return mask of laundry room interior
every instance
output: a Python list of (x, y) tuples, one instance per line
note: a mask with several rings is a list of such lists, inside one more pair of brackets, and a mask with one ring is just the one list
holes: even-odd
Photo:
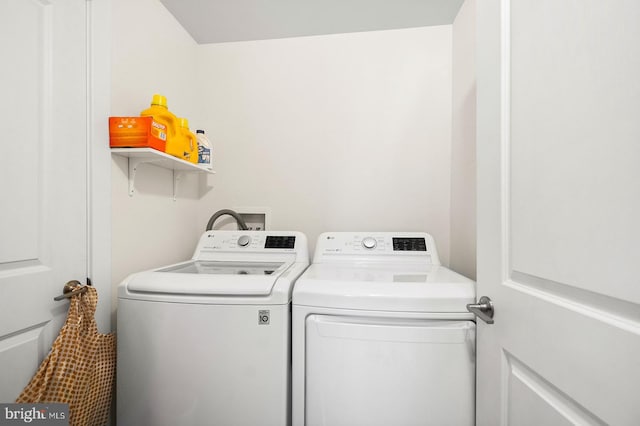
[[(134, 362), (144, 355), (129, 351), (140, 340), (155, 353), (170, 351), (172, 346), (192, 347), (178, 335), (166, 346), (157, 346), (159, 339), (145, 340), (152, 330), (135, 331), (145, 320), (134, 312), (147, 312), (143, 305), (137, 307), (123, 287), (137, 286), (137, 277), (127, 278), (130, 274), (199, 257), (193, 250), (213, 213), (223, 209), (247, 213), (264, 213), (267, 232), (296, 231), (305, 234), (311, 260), (318, 239), (324, 231), (377, 232), (377, 243), (384, 246), (385, 231), (410, 239), (428, 233), (434, 237), (433, 260), (475, 280), (475, 0), (434, 2), (443, 9), (419, 26), (240, 41), (199, 43), (159, 0), (114, 1), (112, 6), (111, 107), (112, 116), (136, 116), (156, 93), (166, 96), (168, 108), (180, 117), (188, 117), (190, 129), (204, 129), (213, 146), (212, 163), (215, 174), (183, 174), (176, 185), (174, 171), (149, 164), (137, 165), (134, 192), (130, 193), (130, 158), (112, 155), (112, 323), (117, 325), (120, 346), (118, 420), (137, 423), (152, 399), (139, 401), (137, 409), (128, 403), (144, 390), (140, 387), (166, 373)], [(463, 337), (459, 354), (442, 355), (460, 360), (468, 373), (459, 377), (454, 393), (473, 405), (473, 363), (467, 364), (469, 339)], [(233, 409), (221, 406), (214, 409), (222, 419), (250, 424), (258, 420), (235, 416)], [(451, 419), (455, 418), (444, 399), (432, 398), (433, 406), (422, 405), (424, 410), (439, 411)], [(237, 229), (236, 220), (220, 217), (214, 229)], [(463, 313), (463, 328), (450, 333), (472, 333), (471, 314)], [(454, 422), (467, 425), (474, 409), (465, 408)], [(397, 273), (396, 279), (423, 280), (415, 273)], [(239, 379), (224, 385), (232, 393), (244, 383)], [(423, 414), (403, 405), (409, 419)], [(285, 424), (288, 413), (280, 420), (263, 420), (270, 424)], [(474, 302), (474, 290), (469, 286), (466, 303)], [(170, 314), (148, 313), (145, 317), (161, 319)], [(249, 346), (242, 353), (258, 353), (262, 348)], [(215, 389), (202, 389), (198, 393), (218, 395)], [(398, 398), (413, 402), (412, 391)], [(253, 332), (237, 327), (237, 333), (250, 336)], [(390, 369), (388, 373), (402, 377), (407, 373)], [(164, 397), (179, 401), (185, 396), (173, 395)], [(222, 380), (222, 371), (209, 373)], [(208, 326), (210, 337), (219, 335)], [(254, 242), (256, 234), (245, 233)], [(216, 352), (216, 359), (228, 356)]]
[(442, 263), (468, 277), (475, 278), (475, 1), (451, 1), (444, 16), (448, 22), (421, 27), (236, 42), (198, 44), (161, 2), (156, 0), (112, 1), (111, 32), (111, 115), (134, 116), (148, 106), (154, 92), (165, 95), (170, 110), (189, 119), (191, 129), (204, 129), (213, 144), (213, 175), (185, 175), (180, 182), (173, 200), (173, 171), (143, 164), (137, 172), (134, 195), (129, 197), (127, 159), (114, 155), (112, 171), (112, 312), (116, 309), (115, 288), (128, 274), (190, 258), (211, 214), (221, 209), (255, 208), (259, 212), (267, 210), (270, 230), (295, 230), (307, 234), (311, 252), (317, 235), (325, 231), (423, 231), (433, 234)]
[[(94, 417), (92, 424), (388, 425), (393, 424), (463, 425), (582, 424), (638, 425), (637, 390), (640, 379), (640, 292), (635, 264), (640, 257), (640, 148), (640, 25), (638, 1), (474, 0), (238, 0), (14, 0), (0, 3), (1, 54), (13, 64), (3, 68), (5, 151), (0, 168), (7, 204), (0, 225), (0, 422), (38, 412), (34, 404), (61, 400), (55, 419)], [(168, 143), (195, 142), (200, 129), (212, 143), (210, 170), (182, 145), (177, 155), (168, 153)], [(146, 124), (140, 145), (116, 145), (112, 122)], [(163, 141), (160, 150), (145, 143)]]

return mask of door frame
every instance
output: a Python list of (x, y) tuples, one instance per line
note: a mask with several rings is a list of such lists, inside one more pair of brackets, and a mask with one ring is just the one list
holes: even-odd
[(111, 31), (111, 8), (109, 0), (87, 0), (87, 136), (87, 224), (87, 273), (99, 293), (99, 301), (95, 316), (100, 332), (110, 332), (113, 324), (112, 317), (111, 247), (111, 158), (108, 133), (108, 119), (111, 107), (111, 63), (110, 59)]

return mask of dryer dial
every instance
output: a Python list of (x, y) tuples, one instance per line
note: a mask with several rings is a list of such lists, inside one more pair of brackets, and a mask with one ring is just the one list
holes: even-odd
[(377, 243), (376, 239), (372, 237), (367, 237), (362, 240), (362, 246), (367, 249), (373, 249), (376, 247)]
[(238, 245), (242, 247), (246, 247), (251, 241), (251, 237), (246, 235), (242, 235), (244, 236), (239, 237), (238, 241)]

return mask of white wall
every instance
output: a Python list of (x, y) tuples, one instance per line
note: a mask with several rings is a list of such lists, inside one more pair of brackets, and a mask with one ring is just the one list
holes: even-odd
[[(169, 108), (178, 115), (193, 119), (199, 110), (198, 86), (194, 83), (195, 72), (196, 44), (158, 0), (112, 0), (111, 116), (137, 115), (148, 106), (154, 93), (158, 92), (167, 96)], [(115, 287), (127, 274), (182, 260), (191, 256), (201, 229), (197, 222), (199, 198), (196, 177), (185, 177), (180, 185), (177, 200), (173, 201), (173, 179), (171, 171), (148, 165), (140, 165), (136, 178), (136, 194), (131, 198), (128, 194), (128, 171), (126, 158), (112, 156), (112, 269), (113, 295), (115, 308)]]
[(449, 262), (451, 222), (452, 26), (447, 26), (198, 46), (158, 0), (113, 0), (112, 4), (111, 115), (136, 115), (147, 107), (153, 93), (166, 94), (171, 111), (190, 119), (191, 129), (204, 128), (213, 141), (215, 177), (191, 176), (181, 181), (176, 202), (172, 198), (172, 172), (149, 165), (140, 165), (136, 180), (136, 194), (129, 198), (126, 158), (112, 157), (112, 235), (114, 303), (116, 285), (130, 273), (190, 258), (191, 253), (211, 214), (222, 207), (255, 206), (271, 209), (271, 228), (305, 231), (313, 248), (318, 233), (330, 230), (417, 230), (433, 233), (444, 264)]
[(476, 140), (475, 132), (476, 114), (475, 40), (475, 20), (476, 0), (466, 0), (453, 23), (453, 88), (452, 99), (453, 105), (451, 155), (451, 257), (450, 268), (475, 280), (476, 274)]
[(449, 260), (452, 53), (451, 25), (398, 30), (198, 46), (198, 90), (203, 101), (203, 124), (214, 145), (214, 168), (218, 174), (209, 181), (213, 187), (198, 205), (200, 223), (204, 224), (215, 210), (238, 206), (257, 206), (270, 208), (272, 229), (290, 229), (305, 232), (312, 247), (319, 232), (334, 230), (413, 230), (431, 232), (435, 238), (444, 264)]

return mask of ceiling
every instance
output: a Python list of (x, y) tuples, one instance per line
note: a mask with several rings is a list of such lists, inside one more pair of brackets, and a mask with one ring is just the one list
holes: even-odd
[(451, 24), (464, 0), (160, 0), (197, 42), (201, 44), (269, 39), (342, 33), (383, 30)]

